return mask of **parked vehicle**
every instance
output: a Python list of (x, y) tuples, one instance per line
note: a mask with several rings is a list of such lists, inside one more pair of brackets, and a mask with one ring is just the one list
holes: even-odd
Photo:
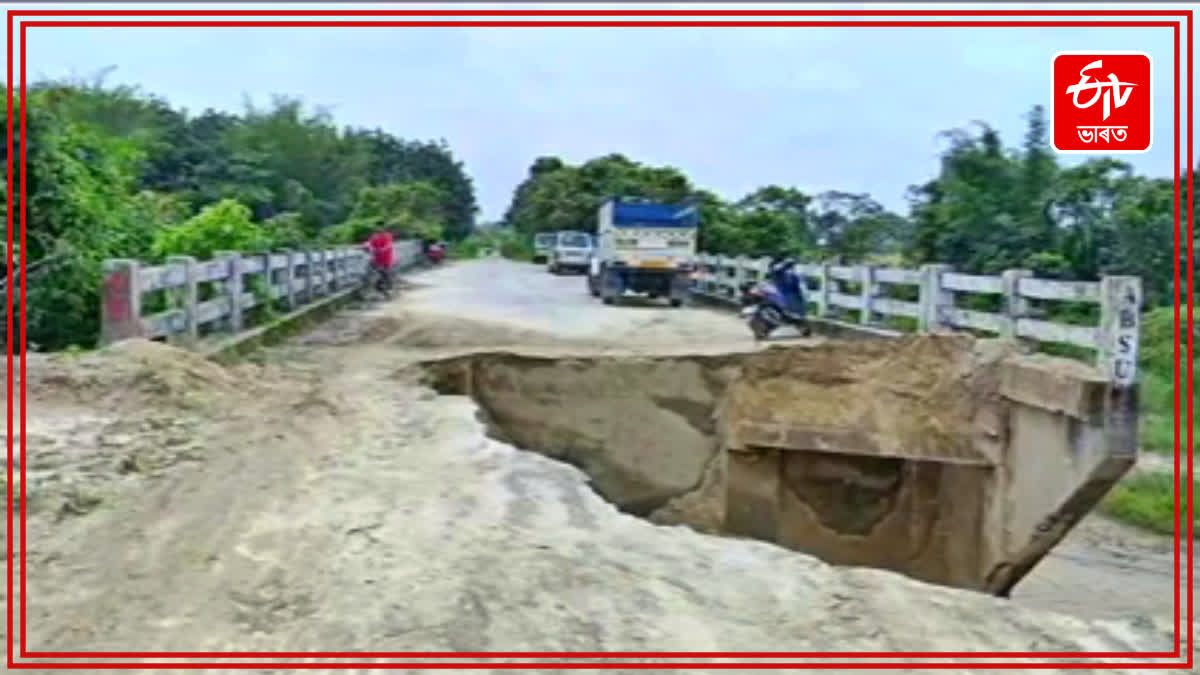
[(748, 284), (743, 287), (741, 300), (742, 308), (740, 312), (747, 322), (756, 340), (765, 340), (778, 328), (785, 325), (794, 327), (804, 336), (811, 335), (811, 328), (807, 325), (806, 317), (788, 310), (788, 304), (783, 294), (773, 282), (767, 280), (754, 284)]
[(534, 240), (534, 248), (533, 263), (543, 263), (548, 261), (552, 249), (555, 243), (557, 236), (557, 232), (543, 232), (535, 235)]
[(444, 260), (446, 253), (445, 245), (439, 242), (431, 244), (426, 248), (426, 257), (431, 264), (438, 265)]
[(696, 207), (617, 199), (613, 197), (599, 208), (595, 252), (591, 259), (588, 275), (589, 291), (606, 304), (614, 304), (618, 298), (630, 293), (645, 295), (652, 299), (666, 296), (674, 308), (682, 305), (691, 292), (691, 279), (695, 264), (699, 218)]
[(548, 271), (553, 274), (557, 274), (567, 271), (585, 272), (588, 268), (593, 249), (593, 242), (591, 237), (587, 232), (573, 231), (559, 231), (556, 236), (555, 244), (551, 250), (548, 265)]

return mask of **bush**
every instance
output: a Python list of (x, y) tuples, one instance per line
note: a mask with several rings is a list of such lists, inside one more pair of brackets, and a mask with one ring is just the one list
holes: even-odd
[[(1173, 377), (1175, 357), (1175, 308), (1170, 306), (1156, 308), (1144, 314), (1142, 318), (1142, 337), (1140, 347), (1140, 359), (1143, 370), (1168, 377)], [(1180, 359), (1186, 358), (1186, 350), (1181, 348)], [(1186, 340), (1186, 335), (1181, 333), (1180, 340)], [(1182, 310), (1181, 320), (1186, 311)]]
[(531, 238), (507, 228), (478, 231), (452, 247), (450, 251), (450, 256), (461, 259), (467, 259), (479, 257), (484, 250), (497, 250), (503, 257), (520, 261), (528, 261), (532, 260), (534, 250)]
[(311, 238), (305, 230), (303, 214), (295, 212), (285, 212), (276, 215), (265, 221), (262, 226), (273, 247), (279, 249), (302, 248), (310, 242)]
[(202, 209), (200, 213), (179, 225), (162, 229), (155, 234), (152, 252), (156, 257), (162, 258), (171, 255), (189, 255), (201, 259), (210, 259), (219, 251), (241, 251), (248, 252), (269, 250), (272, 246), (271, 239), (263, 228), (251, 221), (251, 213), (249, 208), (231, 199), (226, 199)]
[(532, 261), (534, 256), (535, 251), (532, 239), (515, 232), (508, 232), (499, 242), (498, 248), (502, 256), (514, 260), (526, 262)]
[(478, 235), (473, 234), (461, 241), (450, 246), (448, 252), (448, 257), (455, 259), (472, 259), (480, 257), (481, 251), (488, 246)]

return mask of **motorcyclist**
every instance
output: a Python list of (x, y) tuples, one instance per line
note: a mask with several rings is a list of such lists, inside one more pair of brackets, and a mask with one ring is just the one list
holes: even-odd
[(784, 309), (794, 318), (802, 320), (806, 317), (807, 309), (807, 303), (804, 291), (805, 283), (803, 277), (796, 269), (796, 261), (788, 257), (778, 256), (772, 259), (768, 267), (766, 277), (780, 292), (788, 306)]

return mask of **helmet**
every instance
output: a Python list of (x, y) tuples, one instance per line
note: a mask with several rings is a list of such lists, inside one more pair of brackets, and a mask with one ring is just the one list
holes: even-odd
[(771, 258), (768, 268), (769, 271), (776, 272), (784, 270), (794, 264), (794, 260), (792, 258), (785, 256), (776, 256)]

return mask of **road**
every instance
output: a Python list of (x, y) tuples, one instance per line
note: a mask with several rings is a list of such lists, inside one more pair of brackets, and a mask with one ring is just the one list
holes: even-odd
[(697, 308), (607, 307), (587, 295), (582, 277), (553, 277), (535, 266), (480, 260), (421, 273), (393, 301), (355, 308), (241, 366), (224, 368), (162, 344), (132, 342), (92, 355), (31, 356), (28, 373), (28, 650), (302, 651), (642, 651), (997, 650), (1170, 650), (1170, 558), (1152, 550), (1162, 544), (1093, 518), (1008, 601), (920, 583), (877, 570), (836, 568), (765, 543), (703, 535), (681, 527), (661, 527), (618, 511), (594, 493), (579, 470), (487, 438), (470, 399), (436, 395), (422, 384), (415, 363), (433, 353), (480, 347), (665, 351), (754, 349), (747, 330), (729, 313)]

